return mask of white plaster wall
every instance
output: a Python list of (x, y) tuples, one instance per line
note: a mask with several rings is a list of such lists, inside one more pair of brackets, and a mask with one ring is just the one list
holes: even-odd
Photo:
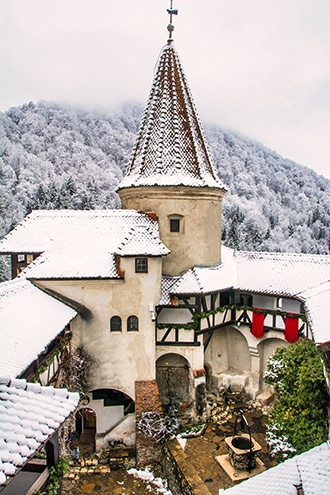
[(101, 400), (91, 400), (88, 407), (94, 410), (96, 414), (96, 433), (103, 433), (107, 431), (112, 427), (119, 421), (120, 421), (123, 416), (124, 411), (123, 406), (110, 406), (104, 407), (103, 403), (103, 399)]
[(300, 313), (300, 302), (294, 299), (290, 298), (280, 298), (282, 302), (282, 306), (280, 307), (277, 306), (277, 302), (279, 298), (262, 295), (253, 294), (253, 305), (258, 308), (262, 308), (274, 310), (286, 311), (296, 313)]
[(229, 366), (228, 355), (228, 351), (226, 329), (224, 328), (213, 333), (211, 340), (209, 344), (205, 353), (205, 360), (211, 367), (213, 375), (217, 375), (222, 372), (227, 371)]
[(169, 323), (176, 324), (182, 323), (185, 324), (192, 322), (192, 316), (191, 312), (187, 309), (182, 308), (178, 308), (172, 307), (174, 308), (164, 308), (160, 313), (156, 321), (161, 324)]
[[(155, 380), (155, 325), (151, 318), (150, 304), (156, 305), (160, 299), (161, 258), (149, 258), (148, 273), (135, 274), (135, 258), (122, 258), (121, 267), (125, 272), (125, 280), (88, 280), (48, 281), (41, 284), (87, 307), (91, 313), (90, 319), (84, 320), (79, 316), (72, 322), (73, 344), (82, 345), (93, 360), (89, 386), (89, 390), (105, 388), (116, 389), (135, 399), (135, 380)], [(126, 321), (129, 315), (136, 315), (139, 319), (139, 332), (127, 332)], [(110, 332), (110, 318), (116, 314), (122, 318), (123, 328), (122, 332)]]
[(251, 371), (251, 358), (249, 350), (247, 335), (237, 329), (233, 326), (226, 328), (227, 345), (228, 353), (228, 368), (240, 371)]

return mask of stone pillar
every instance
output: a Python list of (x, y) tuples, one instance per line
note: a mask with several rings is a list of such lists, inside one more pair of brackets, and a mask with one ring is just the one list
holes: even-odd
[(143, 413), (154, 413), (161, 416), (163, 413), (162, 407), (160, 399), (157, 381), (154, 380), (150, 381), (135, 381), (135, 396), (136, 426), (136, 460), (138, 469), (154, 463), (161, 463), (161, 456), (162, 444), (139, 430), (138, 425), (143, 416)]

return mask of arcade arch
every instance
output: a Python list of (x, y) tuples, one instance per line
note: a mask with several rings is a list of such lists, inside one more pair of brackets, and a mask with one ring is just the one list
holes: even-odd
[(267, 369), (267, 362), (270, 357), (278, 348), (283, 347), (288, 347), (289, 343), (282, 339), (274, 337), (276, 338), (271, 338), (265, 339), (259, 343), (258, 348), (259, 353), (260, 357), (260, 389), (263, 390), (267, 387), (265, 383), (264, 375)]
[(163, 405), (169, 406), (170, 405), (189, 402), (192, 391), (192, 387), (191, 372), (189, 364), (186, 358), (178, 354), (170, 353), (160, 356), (156, 363), (156, 378), (158, 385), (160, 395), (160, 399)]

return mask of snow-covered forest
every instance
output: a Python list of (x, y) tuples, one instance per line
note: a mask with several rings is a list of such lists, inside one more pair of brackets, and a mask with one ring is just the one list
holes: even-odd
[[(120, 204), (115, 188), (125, 172), (138, 128), (143, 108), (132, 104), (124, 106), (110, 114), (73, 109), (47, 102), (31, 103), (12, 108), (0, 115), (0, 205), (1, 213), (0, 236), (5, 234), (32, 209), (55, 209), (64, 208), (85, 209), (118, 208)], [(214, 126), (204, 126), (211, 153), (220, 178), (228, 187), (223, 206), (223, 240), (226, 245), (240, 250), (279, 251), (329, 254), (330, 196), (330, 181), (311, 170), (283, 157), (259, 143), (235, 133), (226, 131)]]

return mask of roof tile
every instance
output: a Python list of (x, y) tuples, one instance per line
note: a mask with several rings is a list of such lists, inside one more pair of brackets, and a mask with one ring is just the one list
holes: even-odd
[[(1, 340), (0, 355), (0, 375), (5, 376), (15, 377), (21, 374), (47, 346), (65, 327), (77, 313), (72, 309), (44, 293), (29, 282), (23, 278), (0, 284), (0, 318), (1, 322), (0, 335)], [(28, 384), (28, 390), (34, 392), (37, 388), (38, 384)], [(18, 380), (26, 395), (24, 381)], [(19, 306), (20, 310), (16, 311)]]
[[(24, 380), (1, 378), (0, 402), (0, 485), (4, 485), (8, 480), (8, 476), (14, 475), (17, 471), (36, 451), (49, 437), (76, 407), (79, 400), (79, 394), (57, 389), (50, 387), (37, 386), (33, 387)], [(47, 407), (40, 407), (40, 404), (45, 404), (45, 397), (56, 410), (56, 414)], [(35, 411), (33, 404), (33, 398), (39, 403), (39, 409)]]

